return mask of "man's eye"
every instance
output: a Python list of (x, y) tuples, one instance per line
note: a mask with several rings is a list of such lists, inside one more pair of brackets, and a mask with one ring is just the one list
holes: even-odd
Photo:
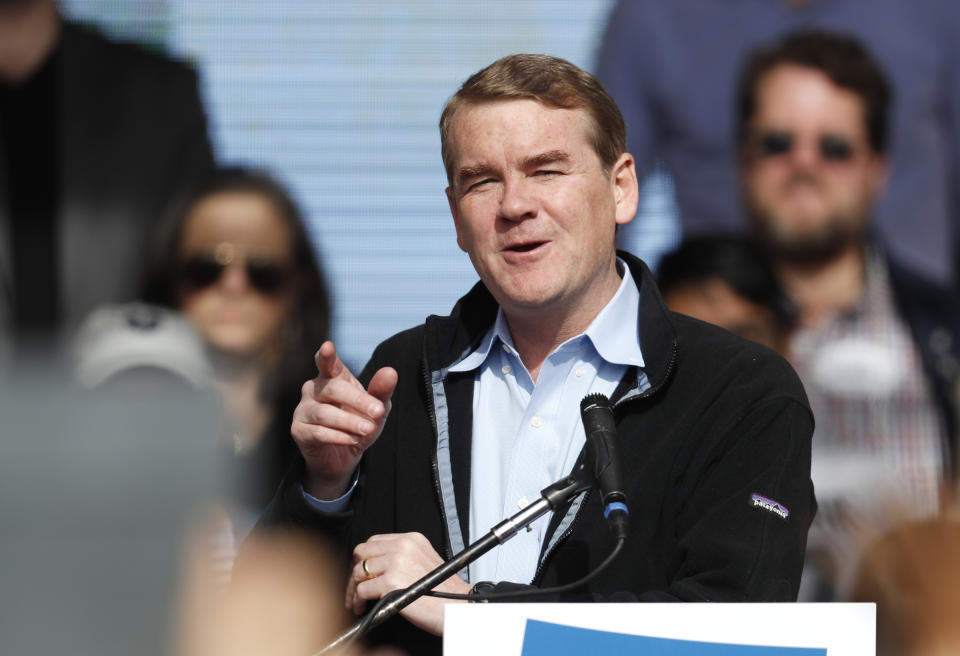
[(472, 183), (468, 185), (467, 190), (469, 191), (478, 189), (485, 185), (493, 182), (493, 178), (485, 178)]
[(542, 176), (548, 176), (555, 175), (559, 174), (559, 171), (553, 170), (537, 170), (535, 174), (535, 175)]

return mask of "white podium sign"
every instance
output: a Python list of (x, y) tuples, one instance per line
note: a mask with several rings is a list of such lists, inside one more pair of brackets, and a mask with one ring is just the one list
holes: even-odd
[(732, 656), (875, 656), (876, 609), (874, 604), (831, 603), (827, 604), (774, 603), (749, 604), (681, 603), (677, 604), (643, 603), (599, 604), (490, 603), (486, 604), (448, 604), (445, 611), (444, 656), (537, 656), (549, 654), (600, 653), (609, 656), (622, 654)]

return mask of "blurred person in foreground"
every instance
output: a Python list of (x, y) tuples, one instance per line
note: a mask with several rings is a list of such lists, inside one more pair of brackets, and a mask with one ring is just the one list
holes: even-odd
[(290, 417), (297, 403), (303, 378), (312, 375), (311, 358), (316, 346), (329, 336), (330, 304), (328, 288), (307, 235), (301, 213), (285, 189), (264, 172), (240, 168), (222, 168), (202, 179), (172, 208), (157, 232), (151, 253), (143, 297), (146, 301), (181, 310), (195, 325), (206, 346), (214, 378), (225, 407), (226, 422), (221, 440), (234, 516), (235, 541), (244, 538), (276, 488), (296, 449), (289, 433)]
[(796, 33), (750, 55), (743, 68), (738, 95), (741, 182), (746, 211), (756, 239), (769, 254), (782, 284), (800, 309), (799, 324), (790, 342), (790, 358), (804, 382), (817, 421), (814, 442), (814, 478), (822, 511), (811, 533), (812, 553), (817, 554), (819, 536), (833, 551), (827, 585), (843, 596), (856, 561), (857, 544), (890, 520), (891, 505), (910, 516), (930, 515), (938, 511), (941, 486), (953, 480), (957, 422), (952, 390), (957, 378), (958, 306), (956, 298), (891, 261), (872, 229), (871, 214), (886, 180), (890, 90), (883, 72), (859, 42), (845, 36), (820, 32)]
[(133, 301), (148, 236), (165, 204), (197, 175), (211, 167), (213, 160), (194, 70), (134, 45), (115, 43), (94, 31), (62, 19), (53, 0), (1, 0), (0, 5), (0, 367), (3, 363), (4, 343), (15, 337), (21, 345), (55, 338), (76, 328), (82, 318), (100, 304)]
[[(199, 341), (187, 320), (144, 306), (102, 309), (80, 328), (72, 364), (62, 353), (47, 352), (46, 358), (19, 372), (0, 369), (0, 416), (4, 421), (0, 443), (0, 522), (4, 526), (0, 552), (0, 650), (5, 654), (95, 654), (106, 656), (166, 654), (182, 544), (190, 523), (212, 495), (214, 465), (211, 435), (216, 431), (217, 413), (206, 379)], [(54, 484), (37, 484), (45, 476)]]
[(753, 243), (744, 237), (719, 235), (690, 238), (662, 258), (657, 271), (661, 294), (671, 310), (717, 325), (743, 337), (765, 345), (787, 356), (787, 345), (796, 320), (797, 308), (784, 292), (764, 253)]
[[(50, 570), (47, 549), (26, 558), (27, 569), (3, 580), (16, 586), (23, 576), (45, 591), (48, 579), (57, 579), (56, 602), (40, 605), (18, 597), (14, 619), (29, 618), (33, 627), (50, 621), (52, 631), (21, 639), (22, 629), (4, 625), (3, 645), (17, 653), (54, 653), (72, 650), (86, 653), (214, 655), (265, 654), (299, 656), (310, 655), (344, 628), (348, 617), (341, 603), (343, 573), (326, 544), (299, 535), (279, 534), (258, 537), (245, 547), (244, 575), (225, 585), (222, 568), (210, 565), (222, 536), (223, 509), (215, 496), (213, 450), (217, 416), (213, 379), (200, 334), (185, 316), (167, 308), (137, 303), (100, 307), (80, 326), (73, 354), (75, 379), (87, 391), (78, 421), (71, 424), (70, 438), (83, 438), (77, 449), (88, 453), (81, 459), (62, 458), (44, 465), (55, 470), (78, 465), (78, 471), (57, 479), (70, 483), (71, 498), (52, 507), (79, 517), (79, 540), (61, 517), (55, 535), (78, 572), (58, 570), (37, 577), (30, 567), (40, 560)], [(91, 497), (91, 488), (122, 495), (121, 510)], [(69, 630), (78, 604), (84, 604), (82, 639)], [(101, 516), (108, 520), (95, 540), (88, 535)], [(95, 417), (99, 433), (82, 430), (90, 417)], [(95, 590), (75, 585), (90, 579), (97, 581)], [(117, 463), (138, 476), (117, 474)], [(18, 541), (35, 530), (17, 530)], [(46, 519), (34, 509), (34, 521)], [(70, 617), (59, 615), (66, 606)]]
[(336, 561), (325, 546), (302, 535), (277, 533), (253, 538), (245, 545), (243, 575), (233, 581), (229, 589), (223, 590), (207, 566), (206, 544), (196, 540), (187, 547), (183, 571), (183, 584), (175, 617), (176, 633), (173, 653), (179, 656), (240, 656), (245, 655), (308, 656), (335, 637), (346, 625), (346, 613), (340, 602), (341, 573), (336, 566)]
[[(331, 341), (322, 344), (316, 356), (318, 375), (306, 383), (291, 427), (302, 456), (265, 513), (262, 526), (295, 526), (335, 536), (353, 556), (344, 603), (359, 615), (370, 601), (410, 584), (538, 496), (541, 489), (571, 472), (582, 456), (585, 439), (578, 406), (588, 392), (609, 395), (614, 403), (633, 528), (619, 557), (580, 591), (547, 599), (609, 601), (783, 601), (795, 599), (807, 531), (815, 506), (808, 470), (812, 420), (800, 383), (786, 362), (771, 351), (710, 325), (667, 312), (648, 268), (631, 254), (615, 252), (615, 230), (634, 216), (638, 195), (633, 159), (625, 150), (625, 128), (618, 108), (594, 77), (567, 62), (548, 55), (508, 55), (471, 76), (446, 104), (440, 120), (441, 151), (449, 182), (446, 192), (460, 248), (468, 254), (481, 280), (445, 317), (437, 316), (382, 343), (357, 378), (343, 365)], [(578, 580), (596, 567), (614, 549), (615, 537), (605, 524), (600, 496), (594, 491), (541, 519), (437, 588), (444, 593), (516, 590), (530, 592)], [(440, 653), (444, 600), (424, 596), (382, 627), (375, 640), (395, 642), (417, 654)]]
[[(239, 575), (225, 592), (210, 576), (203, 543), (192, 542), (187, 548), (178, 608), (175, 614), (174, 655), (184, 656), (309, 656), (331, 641), (346, 627), (348, 615), (342, 604), (343, 572), (335, 555), (326, 543), (295, 532), (278, 531), (267, 535), (254, 535), (245, 543)], [(404, 656), (405, 652), (387, 648), (368, 651), (358, 646), (348, 650), (335, 652), (344, 656)]]
[(960, 519), (954, 502), (953, 506), (940, 517), (905, 523), (880, 536), (866, 548), (851, 595), (853, 601), (877, 602), (877, 656), (951, 656), (960, 652), (960, 624), (956, 620), (957, 609), (960, 605)]

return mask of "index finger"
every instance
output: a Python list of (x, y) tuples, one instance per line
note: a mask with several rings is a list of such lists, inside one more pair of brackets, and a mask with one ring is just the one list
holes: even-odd
[(332, 341), (326, 340), (321, 346), (315, 354), (315, 363), (317, 367), (319, 377), (326, 378), (335, 378), (344, 374), (345, 371), (351, 378), (352, 375), (340, 359), (337, 354), (335, 346)]

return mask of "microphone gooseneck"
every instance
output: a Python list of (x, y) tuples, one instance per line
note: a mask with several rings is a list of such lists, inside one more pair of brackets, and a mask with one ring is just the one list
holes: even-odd
[[(541, 490), (541, 498), (496, 526), (487, 534), (405, 589), (395, 590), (379, 600), (365, 617), (315, 655), (330, 654), (348, 647), (372, 628), (398, 613), (417, 598), (425, 594), (443, 598), (482, 601), (560, 594), (578, 589), (604, 571), (622, 551), (628, 534), (629, 511), (620, 473), (620, 464), (617, 432), (610, 401), (603, 394), (591, 394), (581, 401), (581, 415), (586, 435), (585, 463), (580, 465), (568, 476)], [(479, 594), (452, 594), (433, 592), (433, 588), (491, 549), (514, 536), (518, 530), (548, 512), (557, 510), (595, 484), (600, 490), (605, 516), (616, 538), (615, 547), (604, 561), (583, 578), (561, 586)]]

